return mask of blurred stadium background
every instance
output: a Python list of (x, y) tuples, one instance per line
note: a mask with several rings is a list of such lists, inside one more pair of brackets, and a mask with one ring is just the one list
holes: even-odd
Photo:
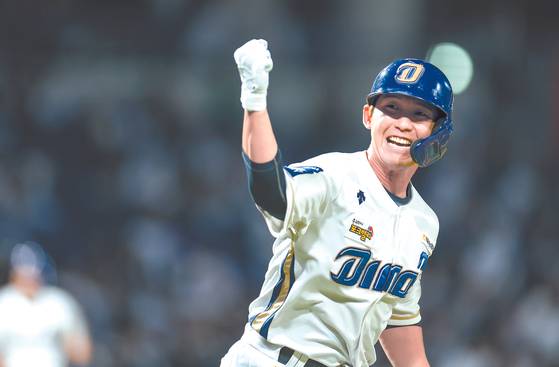
[(408, 56), (423, 57), (436, 42), (455, 41), (470, 52), (476, 71), (469, 89), (455, 99), (455, 132), (447, 158), (417, 176), (415, 183), (440, 216), (441, 230), (436, 251), (424, 276), (422, 304), (426, 342), (432, 366), (556, 366), (559, 355), (559, 172), (556, 165), (559, 153), (557, 6), (553, 1), (489, 1), (396, 0), (384, 1), (146, 0), (0, 1), (0, 265), (5, 279), (8, 252), (13, 244), (26, 240), (40, 241), (57, 263), (59, 284), (75, 295), (85, 308), (96, 345), (94, 366), (215, 366), (230, 345), (240, 336), (250, 300), (258, 293), (273, 243), (247, 192), (240, 152), (241, 108), (238, 100), (240, 85), (232, 55), (235, 48), (254, 36), (268, 39), (275, 63), (269, 96), (269, 108), (286, 162), (295, 162), (326, 151), (351, 151), (365, 148), (369, 137), (360, 124), (362, 104), (375, 74), (392, 59)]

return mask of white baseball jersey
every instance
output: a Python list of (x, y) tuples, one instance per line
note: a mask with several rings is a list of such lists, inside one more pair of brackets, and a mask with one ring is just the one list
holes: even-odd
[(418, 323), (421, 319), (419, 306), (421, 273), (434, 248), (438, 232), (438, 218), (412, 186), (410, 201), (404, 205), (397, 205), (382, 185), (368, 162), (365, 151), (354, 153), (330, 153), (313, 158), (300, 164), (293, 164), (285, 169), (288, 202), (285, 220), (281, 221), (262, 211), (271, 233), (276, 237), (273, 247), (273, 253), (260, 295), (251, 303), (249, 311), (249, 325), (270, 343), (286, 346), (326, 365), (370, 366), (376, 359), (374, 345), (387, 325), (410, 325)]
[(3, 367), (26, 367), (30, 366), (53, 367), (67, 366), (68, 362), (63, 350), (62, 338), (71, 335), (82, 335), (87, 331), (85, 320), (78, 305), (69, 294), (60, 289), (52, 287), (43, 287), (33, 299), (28, 298), (11, 285), (2, 288), (0, 292), (0, 359), (4, 362)]

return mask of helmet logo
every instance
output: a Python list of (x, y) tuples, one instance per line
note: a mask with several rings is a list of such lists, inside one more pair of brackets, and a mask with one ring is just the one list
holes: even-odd
[(397, 82), (407, 84), (412, 84), (416, 83), (422, 75), (425, 69), (423, 65), (411, 62), (407, 62), (399, 66), (396, 72), (395, 79)]

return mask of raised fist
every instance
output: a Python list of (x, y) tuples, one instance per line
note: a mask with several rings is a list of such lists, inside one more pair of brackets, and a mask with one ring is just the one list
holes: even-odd
[(234, 58), (237, 64), (242, 84), (241, 93), (241, 101), (243, 108), (249, 111), (261, 111), (266, 109), (266, 102), (267, 90), (269, 82), (269, 73), (273, 67), (273, 63), (270, 52), (267, 48), (267, 41), (260, 39), (254, 39), (249, 41), (239, 48), (234, 53)]

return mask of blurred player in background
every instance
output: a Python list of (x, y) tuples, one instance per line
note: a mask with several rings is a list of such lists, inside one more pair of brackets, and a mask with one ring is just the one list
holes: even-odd
[(284, 168), (266, 107), (268, 76), (273, 64), (266, 40), (251, 40), (236, 51), (234, 55), (242, 80), (241, 101), (245, 110), (242, 139), (243, 154), (252, 196), (275, 238), (273, 253), (260, 294), (249, 307), (249, 319), (242, 338), (231, 347), (221, 363), (222, 367), (235, 366), (370, 366), (376, 359), (374, 345), (379, 341), (393, 366), (428, 366), (420, 323), (421, 274), (434, 249), (439, 225), (437, 217), (410, 182), (418, 167), (429, 166), (444, 155), (452, 127), (453, 92), (446, 76), (432, 64), (418, 59), (395, 60), (377, 75), (362, 111), (362, 122), (370, 132), (371, 141), (368, 149), (353, 153), (329, 153)]
[(64, 290), (45, 284), (47, 274), (53, 269), (47, 255), (38, 244), (30, 242), (16, 245), (11, 252), (9, 283), (0, 290), (0, 367), (62, 367), (71, 364), (82, 366), (89, 365), (92, 353), (92, 346), (86, 321), (78, 303)]

